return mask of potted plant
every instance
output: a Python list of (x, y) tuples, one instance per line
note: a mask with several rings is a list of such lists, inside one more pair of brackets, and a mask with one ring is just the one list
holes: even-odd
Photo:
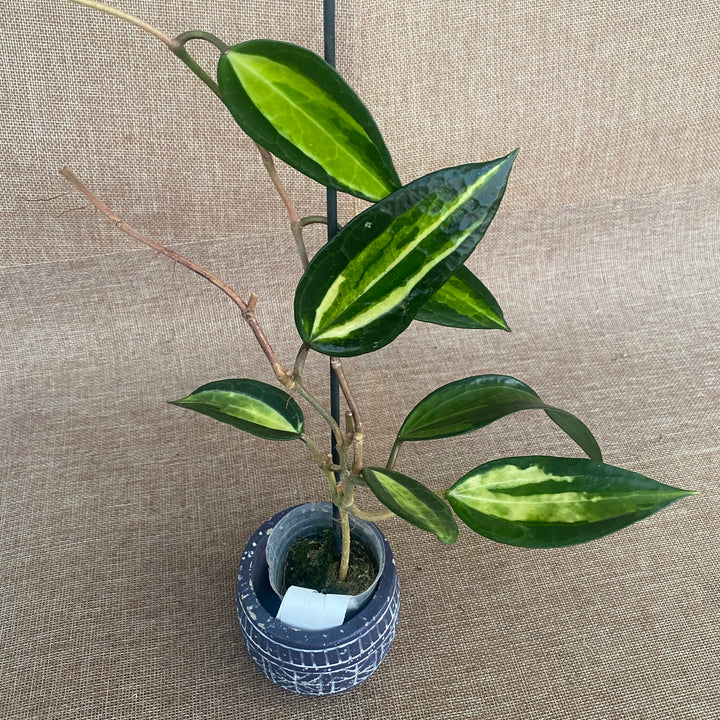
[[(257, 145), (268, 173), (286, 206), (304, 272), (295, 292), (294, 318), (299, 348), (292, 367), (280, 361), (256, 316), (257, 294), (245, 300), (209, 271), (133, 229), (117, 217), (66, 167), (62, 174), (122, 230), (209, 280), (235, 302), (270, 364), (278, 384), (273, 385), (242, 377), (208, 382), (174, 403), (268, 440), (304, 442), (328, 492), (328, 502), (282, 510), (258, 529), (243, 552), (237, 586), (238, 617), (250, 655), (267, 676), (281, 686), (299, 693), (322, 694), (349, 689), (372, 673), (387, 652), (397, 625), (399, 594), (391, 548), (373, 522), (395, 515), (451, 545), (458, 539), (458, 519), (483, 536), (502, 543), (531, 548), (558, 547), (595, 540), (656, 512), (688, 492), (603, 462), (601, 450), (587, 426), (570, 412), (545, 403), (531, 387), (515, 378), (500, 374), (467, 376), (435, 389), (409, 410), (398, 430), (385, 466), (371, 466), (364, 461), (365, 422), (343, 369), (342, 358), (370, 353), (392, 342), (415, 320), (468, 329), (509, 329), (492, 294), (464, 264), (479, 243), (500, 205), (517, 152), (513, 151), (497, 159), (441, 169), (403, 185), (376, 124), (356, 94), (328, 64), (307, 49), (273, 40), (252, 40), (231, 47), (208, 33), (192, 30), (173, 39), (133, 17), (92, 0), (70, 0), (121, 17), (156, 36), (214, 92)], [(401, 446), (473, 432), (513, 412), (539, 409), (570, 436), (586, 457), (523, 456), (497, 459), (479, 466), (437, 491), (395, 469)], [(274, 167), (274, 155), (321, 184), (371, 202), (309, 260), (303, 241), (303, 226), (326, 219), (298, 216)], [(306, 387), (304, 362), (311, 351), (329, 356), (348, 409), (342, 425)], [(190, 40), (205, 40), (218, 48), (217, 83), (185, 49)], [(307, 432), (304, 414), (309, 408), (327, 423), (336, 448), (332, 454)], [(362, 494), (376, 497), (386, 509), (370, 513), (361, 503)], [(287, 601), (299, 592), (303, 599)]]

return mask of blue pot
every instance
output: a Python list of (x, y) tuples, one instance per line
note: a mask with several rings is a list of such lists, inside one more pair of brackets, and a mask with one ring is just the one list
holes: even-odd
[(289, 510), (285, 510), (264, 523), (250, 538), (241, 559), (236, 589), (237, 612), (245, 644), (253, 661), (268, 678), (284, 689), (306, 695), (325, 695), (345, 691), (359, 684), (374, 672), (388, 651), (396, 632), (399, 614), (399, 586), (391, 548), (375, 524), (354, 520), (379, 537), (385, 548), (385, 565), (374, 593), (365, 606), (353, 615), (348, 615), (341, 626), (327, 630), (312, 632), (295, 629), (275, 619), (281, 601), (270, 585), (265, 550), (268, 534)]

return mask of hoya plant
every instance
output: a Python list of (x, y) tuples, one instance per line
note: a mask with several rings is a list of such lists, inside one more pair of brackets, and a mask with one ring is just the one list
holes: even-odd
[[(462, 378), (431, 391), (401, 421), (385, 466), (367, 465), (364, 460), (365, 422), (342, 366), (342, 358), (371, 353), (396, 340), (415, 320), (471, 330), (508, 330), (501, 308), (488, 289), (465, 265), (493, 220), (505, 192), (517, 150), (496, 159), (443, 168), (403, 185), (383, 139), (368, 109), (338, 73), (315, 53), (295, 45), (261, 38), (230, 46), (206, 32), (190, 31), (172, 39), (131, 16), (91, 0), (71, 0), (113, 14), (145, 29), (166, 44), (219, 98), (243, 130), (257, 145), (264, 163), (289, 212), (291, 228), (305, 269), (294, 296), (294, 319), (299, 348), (292, 368), (279, 359), (255, 315), (256, 293), (245, 300), (211, 272), (124, 224), (67, 168), (62, 173), (121, 229), (209, 280), (234, 300), (275, 372), (276, 385), (245, 378), (215, 379), (173, 403), (270, 441), (299, 441), (306, 445), (323, 478), (340, 520), (342, 543), (339, 581), (347, 574), (350, 544), (349, 515), (370, 521), (394, 515), (450, 544), (458, 539), (458, 519), (479, 534), (501, 543), (530, 548), (550, 548), (586, 542), (610, 534), (663, 508), (689, 492), (603, 462), (602, 452), (588, 427), (570, 412), (548, 404), (525, 382), (505, 375), (486, 374)], [(540, 410), (575, 442), (584, 457), (525, 456), (501, 458), (480, 465), (438, 490), (394, 468), (402, 445), (472, 433), (510, 414), (527, 410)], [(275, 168), (273, 155), (318, 183), (372, 203), (332, 236), (324, 247), (308, 260), (302, 228), (312, 222), (326, 222), (321, 216), (298, 217)], [(304, 376), (305, 359), (311, 351), (329, 356), (348, 408), (343, 426), (307, 388)], [(185, 47), (190, 40), (210, 41), (219, 52), (215, 79), (194, 60)], [(306, 429), (304, 411), (316, 412), (328, 423), (336, 450), (333, 456)], [(363, 490), (378, 499), (387, 510), (371, 513), (361, 506)]]

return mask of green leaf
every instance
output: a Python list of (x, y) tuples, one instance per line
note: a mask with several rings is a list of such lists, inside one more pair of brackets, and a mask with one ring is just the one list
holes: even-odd
[(304, 419), (301, 409), (292, 397), (281, 389), (259, 381), (248, 379), (226, 379), (205, 384), (186, 397), (170, 403), (178, 406), (188, 408), (266, 439), (275, 440), (291, 440), (301, 438), (304, 430)]
[(517, 150), (505, 157), (491, 162), (444, 169), (414, 181), (358, 215), (315, 255), (298, 286), (295, 298), (295, 322), (302, 339), (317, 351), (334, 356), (353, 356), (373, 351), (389, 343), (407, 327), (424, 304), (459, 268), (481, 240), (499, 205)]
[(602, 461), (602, 454), (596, 440), (587, 426), (571, 413), (545, 404), (533, 389), (524, 383), (512, 377), (500, 375), (480, 375), (458, 380), (438, 388), (423, 399), (410, 411), (399, 431), (397, 441), (401, 442), (437, 439), (459, 435), (479, 429), (507, 415), (521, 410), (536, 409), (544, 410), (549, 417), (570, 436), (591, 459)]
[(495, 329), (510, 330), (504, 319), (500, 306), (485, 285), (469, 270), (464, 266), (460, 266), (453, 276), (437, 291), (432, 295), (415, 316), (415, 320), (446, 326), (470, 329)]
[(397, 515), (414, 525), (435, 534), (441, 542), (448, 544), (454, 543), (459, 535), (457, 525), (448, 505), (435, 494), (419, 482), (397, 472), (375, 467), (365, 467), (362, 472), (362, 476), (370, 489), (383, 504)]
[(267, 40), (252, 40), (229, 48), (219, 59), (217, 75), (221, 97), (241, 128), (255, 141), (291, 166), (320, 183), (371, 201), (377, 201), (399, 188), (401, 184), (381, 135), (371, 115), (355, 93), (332, 67), (311, 51), (289, 43)]
[(495, 541), (521, 547), (538, 548), (560, 547), (590, 541), (614, 532), (650, 515), (680, 498), (694, 493), (666, 485), (633, 472), (591, 460), (536, 456), (500, 459), (482, 465), (465, 475), (447, 491), (446, 495), (455, 512), (467, 525), (480, 534)]

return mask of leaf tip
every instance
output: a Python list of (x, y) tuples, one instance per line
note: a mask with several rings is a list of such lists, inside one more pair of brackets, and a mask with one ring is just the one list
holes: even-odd
[(449, 535), (445, 534), (441, 535), (437, 534), (436, 535), (442, 544), (446, 545), (452, 545), (458, 540), (459, 534), (457, 527), (455, 527), (455, 532)]
[(692, 490), (688, 490), (674, 486), (670, 485), (664, 485), (665, 488), (671, 491), (675, 494), (673, 501), (686, 497), (690, 496), (699, 495), (701, 491)]

